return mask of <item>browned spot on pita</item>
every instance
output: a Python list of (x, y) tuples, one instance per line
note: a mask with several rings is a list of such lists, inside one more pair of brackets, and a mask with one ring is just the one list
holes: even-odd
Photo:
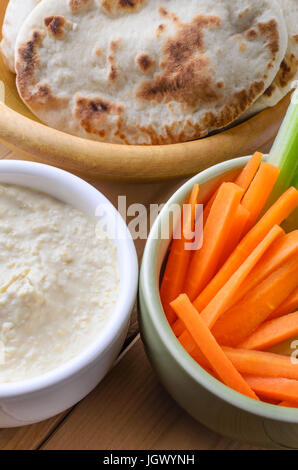
[(111, 56), (109, 56), (108, 59), (110, 63), (110, 69), (108, 77), (109, 82), (110, 81), (115, 81), (117, 79), (118, 75), (118, 71), (116, 65), (113, 64), (113, 61)]
[(161, 6), (162, 7), (159, 7), (158, 11), (161, 16), (165, 17), (169, 17), (169, 14), (165, 7)]
[(68, 4), (71, 11), (75, 13), (78, 12), (85, 6), (89, 3), (90, 3), (90, 0), (69, 0)]
[(247, 49), (247, 44), (244, 42), (243, 42), (239, 44), (239, 52), (245, 52)]
[(142, 54), (137, 58), (137, 62), (141, 71), (145, 73), (147, 72), (154, 66), (155, 62), (148, 54)]
[(47, 83), (37, 83), (34, 93), (32, 93), (30, 98), (28, 101), (33, 109), (37, 109), (42, 106), (46, 105), (48, 110), (51, 109), (57, 109), (66, 105), (70, 101), (66, 98), (59, 97), (54, 95), (50, 87)]
[(32, 35), (32, 39), (28, 42), (24, 43), (18, 48), (17, 55), (16, 65), (17, 79), (17, 84), (22, 97), (26, 100), (32, 96), (29, 89), (33, 84), (33, 80), (36, 69), (40, 66), (40, 62), (39, 57), (37, 50), (39, 45), (41, 45), (44, 37), (44, 34), (39, 31), (34, 31)]
[(163, 46), (163, 55), (161, 65), (164, 71), (155, 77), (153, 81), (146, 81), (141, 84), (136, 92), (137, 98), (142, 101), (150, 101), (154, 103), (168, 102), (172, 100), (194, 107), (200, 102), (207, 102), (216, 101), (218, 97), (217, 91), (212, 85), (212, 80), (214, 73), (209, 66), (209, 59), (205, 53), (203, 32), (204, 28), (212, 28), (220, 25), (221, 21), (219, 17), (199, 15), (189, 23), (181, 24), (177, 27), (177, 34), (173, 37), (166, 40)]
[(34, 31), (31, 40), (20, 46), (17, 52), (16, 70), (17, 74), (17, 85), (22, 98), (34, 109), (35, 109), (46, 104), (48, 108), (57, 108), (66, 104), (68, 100), (65, 98), (61, 98), (54, 95), (50, 87), (47, 83), (40, 83), (36, 82), (35, 75), (36, 70), (40, 67), (40, 61), (38, 53), (38, 48), (42, 43), (44, 36), (44, 34), (39, 31)]
[(207, 132), (201, 129), (200, 125), (199, 125), (188, 120), (183, 124), (182, 121), (174, 121), (170, 124), (166, 124), (163, 128), (163, 132), (157, 132), (155, 128), (151, 125), (145, 126), (136, 126), (142, 132), (145, 137), (146, 135), (150, 145), (157, 145), (172, 144), (194, 139), (198, 137), (198, 136), (202, 137), (208, 134)]
[(102, 57), (103, 53), (102, 49), (99, 47), (97, 49), (96, 47), (95, 54), (97, 57)]
[(295, 56), (294, 54), (287, 54), (281, 63), (280, 69), (278, 74), (277, 76), (277, 80), (281, 88), (283, 88), (287, 87), (292, 80), (296, 77), (298, 70), (298, 61)]
[(158, 39), (161, 35), (166, 29), (166, 25), (164, 24), (160, 24), (157, 28), (156, 32), (156, 36)]
[(298, 35), (294, 35), (293, 38), (294, 41), (298, 43)]
[(113, 53), (117, 52), (121, 45), (122, 41), (121, 37), (120, 39), (116, 40), (112, 40), (110, 44), (110, 49)]
[(55, 16), (51, 16), (44, 18), (44, 23), (49, 34), (55, 38), (58, 39), (62, 38), (64, 35), (65, 31), (64, 27), (67, 23), (66, 19), (62, 16), (57, 15)]
[(247, 48), (247, 44), (243, 39), (242, 35), (240, 34), (235, 36), (234, 35), (234, 40), (238, 42), (238, 46), (239, 52), (245, 52)]
[(96, 135), (102, 138), (106, 137), (107, 134), (111, 135), (112, 130), (112, 126), (109, 121), (109, 116), (117, 116), (115, 132), (119, 132), (121, 124), (121, 117), (124, 110), (123, 106), (117, 105), (101, 98), (95, 98), (91, 99), (78, 96), (76, 99), (75, 116), (84, 130), (89, 134)]
[(275, 59), (277, 54), (279, 50), (279, 41), (280, 37), (279, 36), (278, 25), (276, 21), (277, 20), (272, 19), (266, 23), (258, 23), (258, 27), (260, 34), (266, 38), (268, 42), (267, 42), (266, 46), (270, 51), (272, 55), (273, 59)]
[(108, 13), (115, 12), (119, 11), (134, 12), (144, 5), (147, 0), (102, 0), (101, 2), (102, 6)]
[(243, 90), (234, 94), (230, 101), (224, 107), (219, 114), (215, 114), (212, 112), (207, 112), (203, 118), (203, 122), (204, 128), (208, 129), (217, 129), (222, 128), (234, 121), (241, 114), (246, 110), (255, 99), (255, 97), (260, 95), (264, 90), (264, 81), (258, 81), (260, 82), (255, 82), (250, 86), (249, 90)]
[(245, 34), (247, 40), (250, 41), (255, 40), (258, 36), (258, 34), (256, 30), (252, 28), (248, 30), (247, 30)]
[(108, 57), (108, 60), (110, 64), (110, 69), (108, 77), (109, 82), (110, 81), (114, 81), (117, 79), (118, 75), (118, 70), (115, 61), (115, 55), (120, 46), (122, 42), (122, 38), (117, 40), (112, 40), (110, 44), (110, 47), (111, 53)]
[(118, 4), (120, 9), (129, 9), (131, 10), (136, 9), (136, 8), (144, 3), (144, 0), (119, 0)]
[(245, 16), (245, 15), (249, 13), (250, 9), (249, 11), (249, 8), (246, 8), (246, 9), (240, 12), (239, 11), (238, 18), (241, 19)]
[(264, 95), (270, 98), (273, 94), (276, 88), (275, 84), (271, 84), (267, 89), (266, 91), (265, 89)]
[(179, 19), (177, 15), (173, 13), (172, 12), (171, 17), (172, 21), (175, 23), (179, 23)]

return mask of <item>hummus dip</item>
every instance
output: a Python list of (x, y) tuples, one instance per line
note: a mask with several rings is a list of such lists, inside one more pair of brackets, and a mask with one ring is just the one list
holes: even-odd
[(79, 354), (97, 338), (113, 313), (118, 294), (119, 279), (116, 244), (106, 236), (97, 237), (96, 233), (102, 233), (99, 221), (91, 218), (76, 209), (49, 196), (26, 188), (10, 185), (0, 185), (0, 368), (0, 382), (20, 381), (41, 375), (67, 362)]

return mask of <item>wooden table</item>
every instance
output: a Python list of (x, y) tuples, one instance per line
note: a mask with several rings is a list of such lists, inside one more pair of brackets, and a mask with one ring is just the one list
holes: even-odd
[[(60, 449), (66, 450), (89, 449), (118, 450), (174, 450), (211, 449), (215, 450), (230, 449), (254, 449), (248, 445), (227, 439), (216, 434), (195, 421), (177, 405), (160, 385), (146, 357), (138, 332), (136, 310), (133, 315), (128, 337), (122, 353), (111, 371), (101, 384), (85, 399), (67, 412), (39, 424), (13, 429), (0, 429), (0, 449), (45, 449), (49, 450)], [(134, 185), (91, 182), (116, 205), (118, 195), (127, 195), (128, 204), (135, 202), (147, 204), (164, 202), (182, 182)], [(14, 159), (19, 158), (0, 144), (0, 159)], [(136, 246), (140, 259), (145, 242), (137, 240)]]

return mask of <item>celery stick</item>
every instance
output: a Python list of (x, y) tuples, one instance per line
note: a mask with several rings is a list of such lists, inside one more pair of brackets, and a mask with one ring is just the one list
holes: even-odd
[(273, 146), (269, 155), (268, 162), (277, 166), (280, 170), (280, 175), (273, 191), (271, 199), (271, 203), (275, 201), (278, 197), (292, 185), (294, 180), (297, 188), (298, 170), (298, 89), (292, 94), (292, 100), (284, 120), (282, 124)]

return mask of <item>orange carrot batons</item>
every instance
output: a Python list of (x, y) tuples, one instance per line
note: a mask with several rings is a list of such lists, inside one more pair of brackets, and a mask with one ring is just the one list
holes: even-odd
[(183, 291), (193, 300), (210, 280), (215, 273), (221, 256), (227, 240), (230, 228), (230, 222), (239, 204), (244, 191), (233, 183), (223, 183), (220, 187), (217, 195), (212, 206), (211, 210), (204, 229), (204, 239), (203, 246), (195, 252), (188, 270), (186, 280)]
[(189, 263), (191, 255), (191, 251), (185, 249), (185, 244), (190, 242), (188, 238), (189, 230), (194, 229), (196, 205), (198, 199), (199, 187), (196, 183), (187, 202), (188, 203), (186, 214), (184, 213), (183, 221), (181, 221), (181, 238), (173, 240), (164, 275), (161, 283), (160, 294), (162, 304), (167, 318), (170, 324), (174, 322), (176, 318), (176, 316), (169, 303), (176, 298), (181, 293)]
[(227, 347), (223, 347), (223, 350), (235, 367), (241, 374), (266, 377), (283, 378), (298, 380), (298, 365), (293, 363), (290, 357), (267, 352), (242, 349), (236, 349)]
[(290, 408), (298, 408), (298, 400), (295, 404), (295, 402), (285, 401), (283, 401), (279, 403), (278, 406)]
[(171, 304), (177, 315), (184, 323), (197, 345), (211, 365), (214, 370), (226, 385), (243, 394), (251, 398), (257, 399), (256, 395), (255, 395), (239, 373), (232, 364), (214, 338), (209, 329), (191, 303), (187, 295), (182, 294), (174, 301)]
[(261, 259), (249, 275), (241, 288), (234, 298), (233, 301), (233, 305), (237, 303), (251, 290), (259, 284), (269, 275), (288, 259), (298, 253), (298, 229), (277, 239), (268, 250)]
[(240, 204), (237, 209), (231, 222), (230, 232), (221, 257), (219, 262), (218, 269), (220, 268), (230, 255), (236, 247), (240, 241), (244, 233), (245, 228), (248, 222), (250, 214), (248, 210)]
[(255, 350), (264, 350), (269, 348), (284, 341), (293, 337), (298, 334), (298, 311), (266, 322), (260, 325), (258, 329), (253, 332), (245, 341), (241, 343), (238, 347), (246, 349)]
[(180, 335), (178, 339), (180, 343), (183, 347), (191, 356), (194, 359), (199, 363), (199, 365), (205, 369), (213, 370), (212, 369), (212, 368), (207, 360), (201, 351), (197, 346), (194, 340), (187, 330), (185, 328), (184, 331), (181, 336)]
[(268, 317), (268, 320), (274, 319), (290, 313), (292, 313), (298, 309), (298, 288), (296, 288), (284, 302)]
[(275, 224), (279, 225), (295, 210), (298, 205), (298, 191), (292, 187), (284, 193), (273, 205), (242, 240), (234, 251), (222, 267), (197, 298), (195, 302), (196, 307), (200, 312), (207, 306), (212, 299), (260, 242)]
[(298, 402), (298, 381), (282, 378), (267, 378), (251, 376), (246, 376), (245, 379), (248, 385), (260, 396), (265, 398), (277, 400), (286, 401)]
[(278, 178), (280, 172), (278, 168), (272, 165), (265, 162), (262, 162), (249, 188), (244, 196), (242, 201), (242, 205), (250, 212), (250, 216), (249, 221), (247, 226), (247, 230), (250, 230), (257, 220), (267, 201)]
[(224, 313), (214, 326), (213, 333), (220, 344), (228, 346), (236, 346), (246, 340), (250, 334), (264, 322), (269, 316), (289, 295), (298, 286), (298, 255), (290, 259), (268, 277), (258, 286), (247, 294), (242, 301)]
[(247, 191), (257, 172), (259, 168), (263, 155), (263, 154), (259, 152), (255, 152), (255, 154), (251, 157), (249, 161), (240, 174), (236, 180), (235, 183), (236, 184), (243, 188), (245, 192)]
[[(247, 258), (215, 296), (207, 306), (201, 313), (203, 319), (209, 328), (212, 328), (221, 315), (223, 315), (234, 296), (251, 271), (261, 258), (266, 251), (278, 237), (284, 233), (282, 229), (278, 226), (274, 226), (266, 236)], [(195, 301), (193, 305), (197, 308)]]
[[(261, 162), (263, 154), (259, 152), (255, 152), (255, 154), (251, 157), (249, 161), (245, 166), (237, 178), (235, 184), (243, 189), (244, 193), (246, 192), (254, 178), (257, 172)], [(211, 208), (218, 193), (220, 185), (214, 192), (208, 201), (204, 208), (204, 225), (210, 213)]]

